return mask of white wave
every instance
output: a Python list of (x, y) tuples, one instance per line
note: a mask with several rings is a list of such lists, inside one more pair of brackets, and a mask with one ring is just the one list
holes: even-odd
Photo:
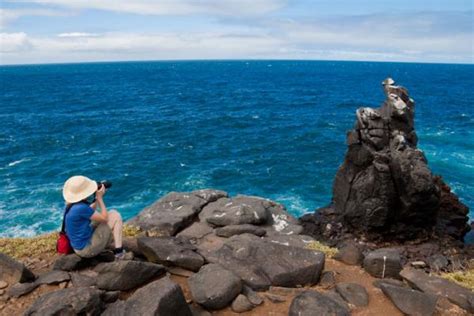
[(9, 167), (11, 167), (21, 163), (30, 160), (27, 158), (22, 158), (24, 159), (17, 160), (9, 163), (8, 166)]

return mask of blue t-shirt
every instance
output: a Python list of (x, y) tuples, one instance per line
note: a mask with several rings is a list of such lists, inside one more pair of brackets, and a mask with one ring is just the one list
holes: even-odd
[(87, 204), (82, 202), (73, 205), (66, 216), (65, 227), (66, 233), (70, 241), (72, 247), (77, 250), (81, 250), (85, 248), (91, 239), (93, 233), (93, 229), (91, 225), (91, 217), (94, 213), (94, 210)]

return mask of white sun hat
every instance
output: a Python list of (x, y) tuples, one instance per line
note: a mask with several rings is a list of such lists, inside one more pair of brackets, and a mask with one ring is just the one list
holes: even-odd
[(63, 187), (63, 197), (66, 202), (71, 203), (75, 203), (85, 199), (97, 191), (98, 187), (96, 182), (84, 176), (73, 176), (66, 181)]

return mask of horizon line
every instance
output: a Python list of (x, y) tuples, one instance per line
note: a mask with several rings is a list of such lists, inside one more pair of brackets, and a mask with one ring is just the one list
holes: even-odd
[(361, 63), (365, 62), (374, 63), (391, 63), (414, 64), (425, 64), (448, 65), (465, 65), (470, 66), (474, 65), (474, 61), (470, 62), (431, 62), (417, 61), (377, 60), (362, 60), (342, 59), (338, 60), (326, 59), (303, 59), (281, 58), (283, 59), (275, 58), (222, 58), (199, 58), (193, 59), (158, 59), (136, 60), (106, 60), (88, 61), (54, 62), (32, 63), (6, 64), (0, 64), (0, 67), (34, 66), (61, 65), (88, 64), (120, 63), (135, 63), (158, 62), (206, 62), (213, 61), (217, 62), (228, 61), (234, 62), (241, 61), (274, 61), (278, 62), (283, 61), (297, 61), (306, 62), (310, 61), (315, 62), (354, 62)]

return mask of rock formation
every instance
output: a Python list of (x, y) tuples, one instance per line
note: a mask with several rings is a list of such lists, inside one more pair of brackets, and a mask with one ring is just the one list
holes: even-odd
[(386, 99), (379, 109), (365, 108), (357, 109), (355, 126), (347, 135), (348, 148), (345, 158), (336, 175), (333, 187), (333, 196), (332, 205), (327, 208), (319, 210), (320, 215), (310, 215), (302, 218), (307, 233), (330, 236), (341, 232), (345, 229), (353, 235), (363, 236), (373, 239), (388, 239), (409, 240), (434, 234), (447, 235), (460, 241), (469, 230), (467, 214), (468, 210), (457, 198), (443, 182), (441, 178), (432, 175), (423, 152), (417, 148), (417, 137), (414, 126), (415, 103), (405, 88), (396, 85), (392, 79), (388, 78), (382, 82)]

